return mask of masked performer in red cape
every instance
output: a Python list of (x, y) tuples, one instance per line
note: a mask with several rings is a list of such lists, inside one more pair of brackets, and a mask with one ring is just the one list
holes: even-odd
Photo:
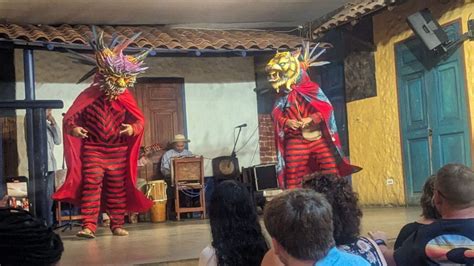
[(303, 47), (304, 51), (300, 50), (293, 52), (279, 52), (270, 60), (266, 67), (269, 77), (269, 82), (278, 93), (283, 86), (285, 94), (276, 101), (272, 114), (275, 126), (278, 164), (277, 169), (280, 188), (298, 188), (302, 186), (303, 176), (316, 172), (323, 174), (330, 174), (338, 176), (348, 176), (361, 168), (350, 165), (347, 159), (343, 156), (334, 116), (333, 107), (317, 83), (311, 81), (306, 70), (311, 66), (325, 65), (329, 62), (316, 62), (316, 60), (325, 50), (324, 48), (312, 57), (318, 46), (318, 44), (309, 52), (309, 44), (305, 43)]
[(135, 188), (138, 154), (143, 135), (144, 117), (128, 88), (133, 87), (137, 76), (145, 70), (143, 63), (148, 51), (139, 54), (134, 56), (124, 55), (123, 51), (138, 35), (117, 44), (117, 39), (113, 40), (110, 48), (104, 45), (102, 32), (98, 35), (93, 27), (94, 40), (90, 42), (95, 52), (95, 58), (75, 53), (75, 55), (80, 62), (96, 65), (96, 67), (83, 77), (79, 82), (95, 74), (94, 82), (78, 96), (66, 114), (63, 121), (64, 133), (64, 154), (68, 169), (66, 180), (64, 184), (53, 196), (54, 200), (69, 202), (80, 206), (83, 219), (83, 228), (76, 236), (90, 238), (94, 238), (100, 209), (105, 209), (110, 217), (110, 227), (114, 235), (124, 236), (129, 234), (123, 227), (125, 211), (135, 211), (142, 212), (148, 210), (152, 206), (152, 202), (145, 197), (143, 193)]

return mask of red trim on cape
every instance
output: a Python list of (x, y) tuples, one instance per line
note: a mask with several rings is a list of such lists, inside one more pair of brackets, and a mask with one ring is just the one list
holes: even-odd
[[(93, 103), (102, 93), (97, 84), (93, 84), (80, 93), (63, 118), (64, 155), (67, 166), (67, 176), (65, 182), (52, 197), (54, 200), (68, 202), (80, 206), (82, 194), (82, 164), (81, 157), (82, 139), (70, 135), (66, 130), (64, 121), (68, 120), (75, 114), (81, 111), (87, 106)], [(140, 132), (135, 132), (134, 135), (128, 138), (129, 154), (128, 152), (129, 174), (125, 181), (126, 192), (127, 196), (127, 211), (145, 212), (153, 205), (152, 201), (146, 198), (144, 194), (136, 188), (137, 163), (140, 145), (143, 137), (143, 130)], [(122, 106), (140, 123), (144, 126), (144, 117), (135, 100), (130, 92), (127, 90), (117, 98), (116, 102)]]

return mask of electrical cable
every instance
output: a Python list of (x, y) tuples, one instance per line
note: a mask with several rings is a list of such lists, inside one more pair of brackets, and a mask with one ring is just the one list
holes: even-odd
[[(253, 132), (247, 140), (236, 152), (237, 153), (241, 151), (250, 141), (253, 137), (257, 131), (258, 127), (259, 128), (258, 124), (257, 126)], [(235, 130), (234, 131), (235, 133)]]
[[(185, 185), (180, 185), (180, 188), (185, 188), (178, 191), (180, 191), (186, 196), (191, 198), (195, 198), (200, 196), (200, 192), (195, 192), (193, 191), (194, 189)], [(202, 189), (205, 190), (207, 189), (207, 184), (205, 184)]]
[(257, 150), (259, 149), (260, 143), (257, 144), (255, 149), (251, 160), (249, 165), (253, 165), (253, 163)]

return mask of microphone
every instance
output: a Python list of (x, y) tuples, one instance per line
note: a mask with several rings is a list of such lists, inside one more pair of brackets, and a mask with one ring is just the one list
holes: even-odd
[(234, 128), (237, 128), (247, 127), (247, 124), (245, 123), (240, 125), (239, 125)]

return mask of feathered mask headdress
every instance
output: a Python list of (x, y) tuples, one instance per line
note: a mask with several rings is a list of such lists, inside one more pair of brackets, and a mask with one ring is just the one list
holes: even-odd
[[(303, 42), (302, 47), (295, 51), (291, 52), (287, 51), (283, 52), (278, 52), (269, 62), (266, 67), (266, 70), (268, 74), (268, 80), (274, 89), (278, 92), (283, 85), (287, 90), (291, 90), (291, 86), (296, 83), (300, 77), (302, 69), (305, 72), (309, 67), (316, 66), (320, 66), (331, 63), (326, 61), (316, 61), (326, 50), (326, 48), (331, 47), (330, 44), (325, 44), (321, 45), (318, 43), (310, 50), (310, 42)], [(320, 49), (319, 53), (314, 54), (319, 47)]]
[(73, 58), (76, 62), (93, 66), (95, 67), (85, 74), (77, 83), (84, 81), (93, 75), (97, 74), (96, 82), (100, 84), (100, 88), (109, 99), (116, 99), (120, 94), (124, 92), (126, 88), (133, 87), (137, 76), (145, 71), (148, 67), (144, 67), (144, 61), (151, 49), (139, 53), (134, 55), (127, 55), (123, 54), (124, 50), (142, 33), (136, 33), (132, 38), (122, 40), (117, 36), (113, 37), (110, 45), (106, 46), (103, 39), (104, 32), (97, 33), (96, 28), (92, 27), (93, 36), (89, 42), (95, 54), (94, 57), (82, 54), (69, 50), (68, 51), (73, 54)]
[[(316, 43), (312, 49), (310, 51), (310, 43), (308, 42), (304, 42), (303, 41), (301, 49), (300, 47), (300, 53), (303, 52), (301, 56), (301, 62), (303, 69), (307, 69), (314, 66), (317, 67), (317, 66), (321, 66), (331, 63), (327, 61), (317, 61), (317, 60), (320, 56), (326, 52), (326, 49), (332, 47), (329, 43), (325, 43), (321, 45), (321, 43)], [(316, 54), (314, 54), (315, 52), (320, 47), (320, 51)]]

